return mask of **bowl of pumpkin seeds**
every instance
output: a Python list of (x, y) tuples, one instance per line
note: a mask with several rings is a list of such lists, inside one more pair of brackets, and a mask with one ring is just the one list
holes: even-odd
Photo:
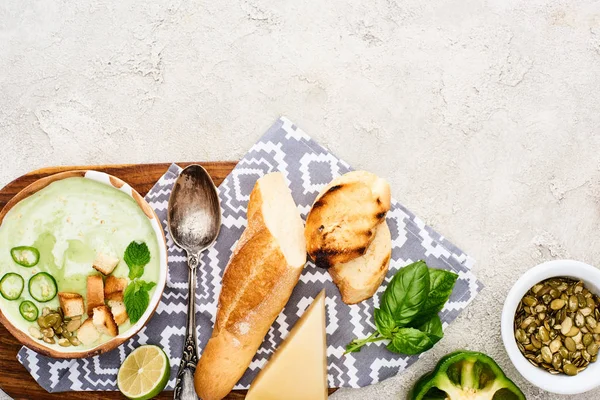
[(579, 394), (590, 390), (600, 385), (600, 362), (597, 362), (600, 344), (600, 269), (578, 261), (568, 260), (555, 260), (546, 262), (528, 270), (524, 275), (519, 278), (510, 291), (504, 305), (501, 324), (502, 336), (505, 347), (512, 362), (520, 373), (533, 384), (547, 391), (560, 394)]

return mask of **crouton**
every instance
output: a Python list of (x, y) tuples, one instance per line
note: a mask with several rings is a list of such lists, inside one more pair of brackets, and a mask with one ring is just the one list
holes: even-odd
[[(121, 325), (129, 319), (126, 309), (125, 305), (123, 301), (113, 300), (108, 300), (108, 305), (111, 309), (114, 319), (117, 325)], [(111, 296), (118, 293), (122, 293), (123, 292), (118, 292), (111, 295)]]
[(91, 317), (93, 313), (93, 308), (104, 305), (104, 286), (102, 277), (98, 275), (92, 275), (87, 277), (87, 314)]
[(92, 319), (88, 318), (83, 323), (80, 327), (77, 332), (77, 338), (85, 345), (90, 345), (98, 341), (100, 337), (100, 334), (94, 325)]
[(63, 292), (59, 292), (58, 294), (60, 306), (63, 312), (64, 316), (69, 318), (83, 315), (84, 311), (84, 304), (83, 297), (76, 293)]
[(105, 275), (110, 275), (119, 263), (119, 259), (113, 256), (105, 254), (101, 252), (97, 254), (96, 258), (93, 263), (93, 268)]
[(111, 311), (106, 305), (102, 305), (93, 309), (93, 323), (95, 327), (101, 334), (105, 334), (112, 337), (116, 336), (118, 333), (118, 327), (114, 319), (113, 315)]
[(124, 293), (120, 291), (118, 292), (116, 292), (112, 293), (105, 297), (106, 300), (110, 302), (111, 301), (123, 302), (124, 300)]
[(116, 292), (124, 292), (127, 286), (128, 282), (126, 278), (122, 278), (116, 277), (111, 275), (106, 278), (104, 289), (104, 294), (105, 298), (109, 298), (109, 295)]

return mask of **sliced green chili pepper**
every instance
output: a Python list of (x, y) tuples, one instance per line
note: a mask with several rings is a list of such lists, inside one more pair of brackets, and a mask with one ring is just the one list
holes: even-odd
[(14, 300), (19, 298), (23, 290), (24, 286), (24, 279), (19, 275), (15, 273), (9, 272), (3, 276), (0, 280), (0, 293), (5, 299), (10, 300)]
[(11, 256), (14, 262), (22, 266), (27, 267), (32, 267), (38, 264), (40, 258), (40, 254), (37, 248), (26, 246), (20, 246), (11, 249)]
[(467, 351), (459, 351), (447, 355), (441, 359), (434, 370), (419, 379), (409, 394), (408, 400), (462, 400), (466, 399), (475, 400), (526, 400), (525, 396), (519, 388), (507, 377), (493, 359), (483, 353)]
[(19, 310), (22, 317), (28, 321), (32, 322), (36, 320), (39, 312), (37, 307), (36, 307), (34, 303), (28, 300), (24, 300), (19, 306)]
[(45, 272), (40, 272), (32, 277), (29, 281), (28, 287), (30, 295), (39, 302), (47, 302), (51, 300), (56, 296), (57, 292), (57, 285), (55, 279), (49, 274)]

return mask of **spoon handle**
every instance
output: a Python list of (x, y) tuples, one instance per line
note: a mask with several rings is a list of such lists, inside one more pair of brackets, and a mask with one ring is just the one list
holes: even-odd
[(189, 279), (188, 316), (186, 335), (182, 357), (177, 375), (174, 391), (174, 400), (195, 400), (198, 398), (195, 392), (194, 383), (194, 374), (198, 360), (197, 347), (197, 340), (195, 318), (195, 300), (196, 278), (196, 268), (199, 262), (199, 257), (196, 255), (188, 255)]

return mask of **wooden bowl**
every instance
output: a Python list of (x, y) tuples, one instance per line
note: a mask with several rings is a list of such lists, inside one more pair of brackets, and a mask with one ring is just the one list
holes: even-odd
[(159, 250), (159, 276), (154, 293), (150, 300), (149, 305), (142, 317), (126, 331), (109, 340), (94, 347), (78, 351), (72, 351), (73, 347), (66, 347), (64, 351), (60, 351), (56, 348), (48, 346), (43, 342), (33, 339), (29, 333), (12, 324), (7, 316), (5, 316), (0, 306), (0, 321), (7, 329), (20, 343), (37, 352), (46, 356), (63, 359), (67, 358), (85, 358), (105, 353), (117, 347), (140, 331), (150, 319), (160, 302), (167, 278), (167, 250), (164, 232), (158, 217), (150, 206), (139, 193), (126, 183), (120, 179), (105, 173), (91, 170), (79, 170), (58, 173), (38, 180), (26, 187), (11, 199), (0, 212), (0, 226), (9, 211), (18, 203), (54, 182), (73, 177), (79, 177), (92, 180), (112, 187), (128, 195), (133, 199), (148, 218), (156, 237)]

